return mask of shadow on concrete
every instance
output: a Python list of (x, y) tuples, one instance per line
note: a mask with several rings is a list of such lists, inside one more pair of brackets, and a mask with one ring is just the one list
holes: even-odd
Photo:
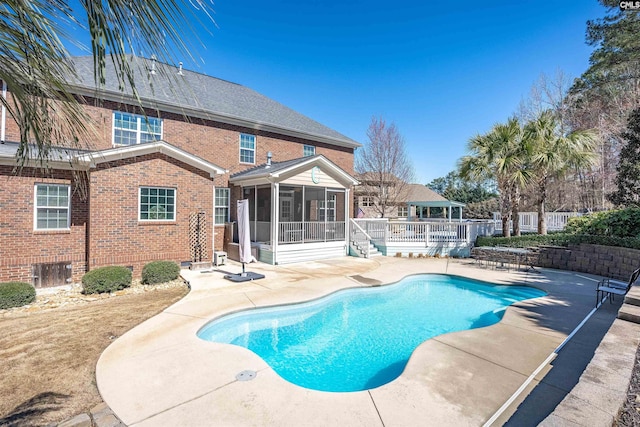
[(46, 413), (60, 410), (64, 405), (64, 401), (69, 398), (69, 395), (51, 392), (45, 392), (39, 394), (24, 402), (15, 408), (7, 415), (0, 419), (0, 426), (7, 427), (39, 426), (43, 425), (43, 417)]
[(516, 411), (504, 426), (536, 426), (554, 411), (557, 406), (573, 388), (578, 382), (580, 377), (592, 358), (601, 341), (614, 321), (621, 303), (610, 304), (604, 303), (563, 348), (559, 352), (555, 360), (551, 363), (552, 367), (550, 371), (518, 407)]

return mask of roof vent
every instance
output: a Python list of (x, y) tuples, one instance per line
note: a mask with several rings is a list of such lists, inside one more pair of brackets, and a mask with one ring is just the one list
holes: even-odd
[(266, 166), (268, 169), (271, 165), (272, 159), (272, 153), (270, 150), (267, 154), (267, 161)]
[(149, 71), (151, 75), (155, 75), (156, 73), (156, 57), (157, 56), (153, 55), (151, 57), (152, 64), (151, 62), (151, 67)]
[(179, 69), (177, 74), (179, 75), (183, 75), (183, 63), (181, 62), (179, 62)]

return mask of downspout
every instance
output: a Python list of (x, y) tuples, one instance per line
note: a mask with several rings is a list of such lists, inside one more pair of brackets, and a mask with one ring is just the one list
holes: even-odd
[(5, 128), (6, 128), (6, 105), (7, 86), (5, 81), (3, 79), (2, 84), (2, 96), (3, 100), (1, 113), (0, 134), (0, 143), (4, 143), (6, 134)]

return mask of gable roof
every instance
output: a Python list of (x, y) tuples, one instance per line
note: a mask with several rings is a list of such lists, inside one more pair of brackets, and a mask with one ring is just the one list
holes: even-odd
[[(173, 113), (217, 121), (224, 123), (296, 137), (343, 147), (354, 148), (361, 146), (359, 143), (247, 87), (203, 74), (179, 68), (148, 59), (129, 55), (134, 71), (137, 91), (143, 106)], [(84, 96), (96, 96), (92, 56), (81, 56), (73, 58), (78, 77), (69, 82), (73, 90)], [(105, 72), (105, 85), (99, 92), (101, 98), (118, 102), (135, 103), (129, 87), (125, 96), (119, 89), (114, 64), (107, 60)]]
[(437, 193), (426, 186), (421, 184), (408, 184), (408, 195), (407, 202), (448, 202), (448, 199)]
[[(135, 145), (118, 147), (105, 150), (91, 151), (56, 147), (52, 148), (46, 161), (46, 166), (57, 169), (89, 170), (102, 163), (117, 160), (131, 158), (148, 154), (161, 153), (208, 173), (213, 177), (217, 174), (224, 174), (228, 171), (201, 158), (178, 148), (164, 141), (155, 141)], [(20, 144), (12, 142), (0, 143), (0, 164), (16, 166), (16, 155)], [(35, 156), (31, 155), (25, 166), (30, 167), (39, 167)]]
[(258, 179), (263, 179), (270, 182), (278, 182), (287, 177), (316, 166), (321, 166), (327, 170), (337, 181), (347, 185), (355, 185), (359, 182), (352, 176), (322, 155), (315, 155), (279, 162), (265, 163), (250, 169), (231, 175), (229, 179), (229, 183), (240, 183)]

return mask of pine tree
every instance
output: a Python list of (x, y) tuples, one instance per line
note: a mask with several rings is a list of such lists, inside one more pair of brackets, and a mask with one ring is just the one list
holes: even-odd
[(616, 186), (617, 190), (608, 195), (608, 199), (617, 206), (640, 206), (640, 107), (630, 112), (627, 128), (621, 135), (626, 142), (620, 153), (620, 158), (617, 168)]

